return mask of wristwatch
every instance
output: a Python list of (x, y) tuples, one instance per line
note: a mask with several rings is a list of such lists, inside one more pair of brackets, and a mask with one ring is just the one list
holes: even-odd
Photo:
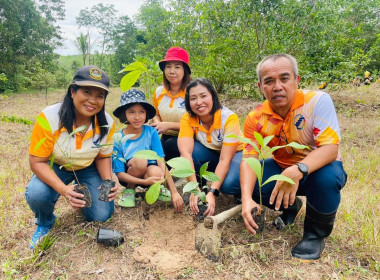
[(309, 169), (307, 165), (303, 163), (300, 162), (295, 164), (298, 166), (299, 171), (303, 174), (303, 178), (308, 175)]
[(220, 193), (221, 192), (217, 189), (212, 188), (208, 190), (210, 191), (207, 191), (213, 193), (215, 197), (218, 197)]

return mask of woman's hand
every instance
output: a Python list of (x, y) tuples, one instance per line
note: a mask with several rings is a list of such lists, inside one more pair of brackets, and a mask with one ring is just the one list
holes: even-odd
[(74, 185), (68, 185), (63, 196), (65, 197), (73, 209), (78, 210), (76, 209), (84, 208), (86, 203), (82, 198), (84, 197), (84, 195), (76, 192), (74, 190)]
[(213, 193), (209, 192), (208, 192), (206, 196), (206, 200), (208, 204), (208, 207), (204, 213), (205, 216), (212, 216), (214, 214), (215, 210), (215, 197)]
[(152, 123), (151, 126), (156, 128), (156, 129), (159, 134), (163, 134), (164, 133), (168, 130), (171, 129), (171, 123), (169, 122), (159, 122), (155, 123)]
[(184, 206), (184, 203), (182, 198), (178, 192), (173, 193), (175, 194), (171, 194), (173, 204), (174, 204), (175, 211), (177, 212), (181, 212)]
[(118, 194), (117, 190), (118, 192), (118, 186), (116, 183), (115, 186), (113, 188), (112, 187), (108, 196), (108, 201), (112, 201), (115, 200), (117, 194)]

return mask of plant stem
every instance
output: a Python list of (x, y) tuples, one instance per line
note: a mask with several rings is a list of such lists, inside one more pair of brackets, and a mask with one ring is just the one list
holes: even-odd
[(258, 212), (259, 215), (261, 215), (262, 205), (262, 194), (261, 190), (262, 186), (263, 175), (264, 171), (265, 159), (263, 159), (262, 167), (261, 172), (261, 183), (259, 184), (259, 188), (260, 204), (260, 208)]

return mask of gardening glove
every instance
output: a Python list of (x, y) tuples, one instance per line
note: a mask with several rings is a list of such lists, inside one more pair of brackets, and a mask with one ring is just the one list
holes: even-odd
[(254, 220), (253, 220), (251, 212), (253, 208), (257, 207), (257, 209), (261, 209), (260, 205), (255, 202), (252, 198), (248, 198), (247, 200), (243, 200), (242, 203), (242, 215), (246, 228), (247, 229), (249, 233), (254, 234), (252, 235), (256, 234), (256, 229), (257, 231), (258, 227)]

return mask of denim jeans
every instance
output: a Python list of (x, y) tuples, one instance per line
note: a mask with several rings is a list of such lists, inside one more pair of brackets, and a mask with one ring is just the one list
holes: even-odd
[[(220, 191), (224, 194), (229, 194), (234, 195), (240, 197), (241, 193), (240, 184), (240, 164), (242, 157), (242, 151), (236, 152), (232, 160), (227, 174), (222, 184)], [(206, 170), (214, 172), (219, 162), (220, 153), (214, 150), (208, 148), (203, 145), (198, 141), (194, 141), (194, 147), (192, 155), (195, 170), (198, 175), (200, 168), (204, 163), (209, 162), (208, 169)]]
[[(306, 196), (308, 203), (318, 211), (322, 213), (331, 213), (337, 210), (341, 199), (340, 192), (347, 180), (347, 175), (343, 168), (343, 165), (341, 161), (335, 161), (306, 176), (299, 182), (299, 186), (297, 192), (297, 196)], [(275, 174), (280, 174), (284, 169), (279, 166), (273, 159), (265, 159), (263, 182), (271, 176)], [(267, 184), (262, 187), (262, 195), (263, 205), (273, 209), (275, 204), (271, 205), (269, 203), (269, 199), (277, 181), (274, 181)], [(259, 203), (259, 187), (256, 181), (256, 183), (253, 194), (253, 198), (256, 203)]]
[[(57, 217), (53, 214), (55, 205), (60, 195), (52, 188), (33, 175), (25, 191), (25, 197), (28, 204), (35, 215), (35, 223), (39, 226), (52, 227)], [(92, 197), (92, 206), (81, 210), (84, 216), (87, 221), (99, 221), (104, 222), (112, 216), (114, 209), (114, 202), (106, 202), (98, 200), (100, 192), (98, 189), (102, 182), (102, 179), (99, 174), (94, 163), (86, 168), (76, 171), (75, 172), (80, 183), (86, 183)], [(63, 168), (60, 169), (58, 164), (53, 164), (53, 169), (57, 176), (61, 179), (63, 183), (67, 185), (76, 179), (72, 171), (67, 171)]]

